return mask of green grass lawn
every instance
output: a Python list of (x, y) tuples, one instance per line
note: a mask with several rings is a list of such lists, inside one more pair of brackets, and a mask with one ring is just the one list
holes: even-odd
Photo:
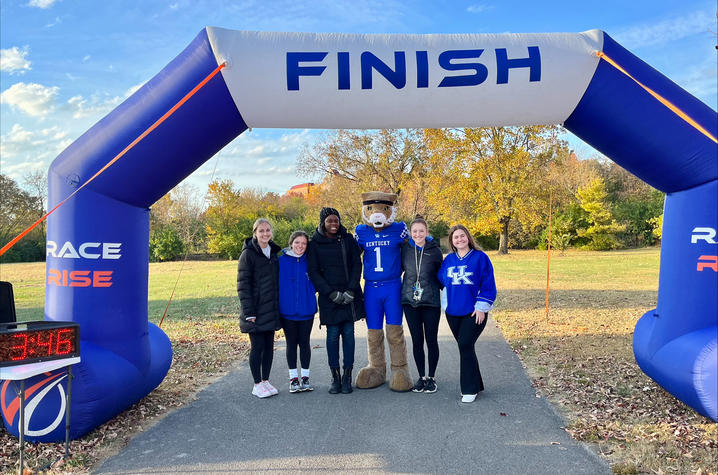
[[(564, 254), (551, 252), (550, 311), (548, 319), (545, 313), (546, 251), (514, 251), (502, 257), (491, 251), (499, 294), (493, 315), (505, 337), (524, 362), (538, 393), (549, 398), (567, 418), (567, 429), (576, 439), (595, 444), (600, 453), (611, 463), (616, 473), (696, 472), (715, 473), (718, 462), (718, 432), (715, 425), (666, 393), (641, 372), (632, 356), (632, 335), (636, 320), (656, 305), (658, 281), (659, 252), (656, 248), (607, 252), (568, 251)], [(79, 441), (73, 441), (73, 459), (62, 470), (85, 470), (120, 446), (153, 418), (192, 399), (192, 394), (228, 368), (231, 362), (246, 358), (247, 344), (237, 325), (236, 261), (194, 261), (151, 264), (149, 270), (149, 319), (158, 324), (182, 267), (182, 271), (169, 312), (162, 326), (173, 342), (174, 358), (172, 369), (160, 387), (138, 404)], [(14, 285), (19, 320), (43, 319), (44, 296), (44, 263), (0, 265), (0, 278)], [(45, 444), (45, 449), (27, 455), (39, 467), (48, 456), (46, 446), (56, 446), (55, 454), (62, 454), (62, 444)], [(13, 440), (3, 431), (0, 457), (12, 457)]]

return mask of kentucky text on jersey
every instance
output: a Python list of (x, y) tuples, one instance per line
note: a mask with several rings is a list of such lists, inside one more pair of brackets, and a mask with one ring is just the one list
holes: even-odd
[(364, 247), (386, 246), (391, 246), (391, 241), (385, 240), (381, 241), (377, 241), (367, 242), (364, 245)]
[[(456, 87), (480, 85), (488, 79), (489, 69), (480, 62), (466, 62), (465, 60), (478, 59), (483, 55), (484, 49), (443, 50), (436, 58), (431, 58), (445, 71), (466, 71), (464, 75), (444, 75), (437, 87)], [(407, 84), (407, 51), (395, 51), (393, 68), (371, 52), (365, 51), (360, 54), (361, 89), (373, 89), (373, 71), (377, 72), (397, 89), (403, 89)], [(509, 58), (507, 48), (495, 48), (494, 53), (496, 68), (496, 84), (507, 84), (509, 80), (509, 70), (520, 68), (529, 68), (529, 82), (541, 81), (541, 58), (539, 46), (527, 46), (528, 56)], [(317, 63), (323, 62), (329, 52), (286, 52), (287, 89), (291, 91), (299, 91), (299, 76), (321, 76), (328, 67)], [(336, 73), (338, 90), (351, 90), (350, 71), (350, 52), (336, 52)], [(429, 70), (429, 51), (415, 51), (416, 88), (428, 88), (430, 79)], [(408, 70), (413, 72), (413, 67)]]
[(363, 256), (364, 268), (364, 280), (369, 281), (384, 281), (401, 279), (401, 245), (408, 236), (408, 231), (405, 223), (396, 223), (396, 222), (378, 232), (371, 227), (365, 224), (358, 225), (355, 230), (357, 242), (365, 251)]

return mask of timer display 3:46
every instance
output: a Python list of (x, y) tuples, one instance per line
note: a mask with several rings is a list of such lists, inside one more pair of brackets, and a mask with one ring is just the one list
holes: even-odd
[(48, 322), (42, 321), (12, 324), (3, 324), (0, 328), (0, 366), (7, 366), (79, 356), (79, 325), (72, 322)]

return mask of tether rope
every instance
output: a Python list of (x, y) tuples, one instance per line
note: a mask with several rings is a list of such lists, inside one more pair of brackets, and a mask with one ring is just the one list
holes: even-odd
[(71, 194), (60, 202), (51, 210), (45, 214), (29, 227), (0, 249), (0, 257), (11, 248), (19, 241), (61, 206), (69, 200), (111, 166), (173, 114), (222, 69), (226, 66), (226, 62), (221, 64), (198, 84), (169, 110), (104, 166)]
[(662, 96), (643, 84), (635, 78), (613, 60), (604, 53), (598, 50), (596, 54), (599, 58), (604, 60), (635, 82), (652, 96), (685, 121), (714, 142), (718, 144), (718, 140), (709, 132), (688, 115)]
[[(161, 328), (163, 322), (166, 316), (174, 295), (177, 286), (184, 267), (189, 253), (189, 246), (188, 244), (178, 275), (167, 304), (158, 326)], [(212, 174), (210, 179), (210, 183), (214, 182), (214, 178), (220, 156), (218, 154)], [(209, 193), (209, 188), (203, 200), (203, 206), (206, 204)], [(196, 231), (195, 231), (189, 239), (190, 243), (193, 241)]]

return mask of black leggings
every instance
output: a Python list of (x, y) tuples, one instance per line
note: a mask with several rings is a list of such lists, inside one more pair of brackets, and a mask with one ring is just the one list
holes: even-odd
[(475, 394), (484, 390), (484, 386), (475, 349), (475, 343), (485, 327), (488, 319), (488, 314), (480, 325), (475, 324), (475, 318), (470, 314), (466, 316), (452, 316), (448, 314), (446, 316), (450, 328), (457, 342), (460, 355), (460, 385), (462, 394)]
[(420, 378), (426, 376), (425, 369), (424, 339), (426, 340), (429, 368), (428, 376), (432, 378), (434, 377), (439, 358), (439, 347), (437, 337), (441, 311), (440, 307), (403, 305), (404, 312), (411, 336), (413, 349), (413, 355)]
[(311, 354), (310, 336), (313, 324), (313, 319), (301, 320), (292, 320), (281, 317), (282, 326), (285, 334), (286, 342), (286, 356), (289, 369), (297, 369), (297, 346), (299, 348), (301, 367), (305, 369), (309, 369)]
[(249, 334), (251, 346), (249, 357), (249, 362), (251, 371), (255, 384), (259, 383), (264, 380), (268, 380), (271, 369), (273, 357), (274, 335), (274, 330)]

